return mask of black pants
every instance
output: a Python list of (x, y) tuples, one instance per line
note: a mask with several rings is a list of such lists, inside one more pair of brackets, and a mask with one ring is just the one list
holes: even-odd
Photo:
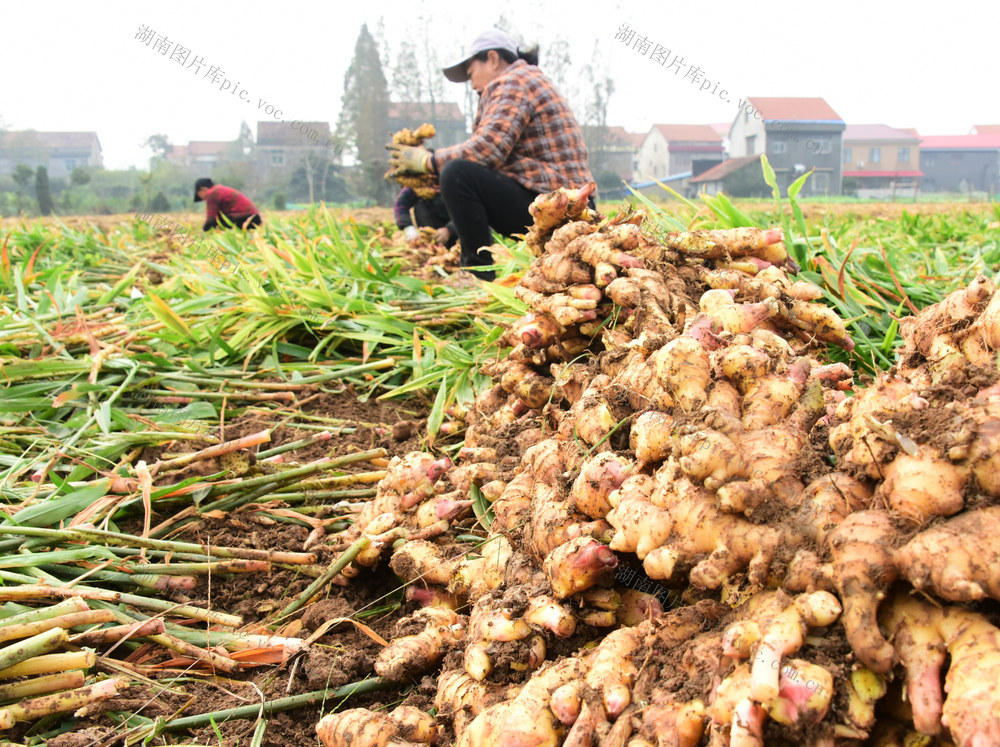
[(261, 224), (260, 214), (255, 214), (248, 216), (228, 216), (224, 214), (220, 214), (219, 218), (208, 221), (202, 226), (205, 232), (217, 227), (224, 228), (234, 227), (249, 230)]
[[(525, 233), (534, 222), (527, 209), (538, 193), (523, 186), (510, 177), (472, 161), (458, 159), (445, 163), (440, 174), (441, 192), (458, 233), (462, 250), (461, 263), (468, 268), (494, 264), (492, 256), (488, 251), (478, 251), (493, 244), (491, 228), (507, 238), (516, 233)], [(485, 280), (491, 280), (496, 276), (492, 270), (472, 270), (476, 275)]]

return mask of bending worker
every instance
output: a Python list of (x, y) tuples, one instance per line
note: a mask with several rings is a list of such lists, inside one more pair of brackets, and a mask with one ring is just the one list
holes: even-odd
[[(429, 199), (421, 198), (412, 187), (405, 187), (399, 192), (394, 205), (394, 214), (397, 227), (403, 231), (407, 241), (412, 241), (420, 235), (416, 227), (429, 227), (437, 229), (434, 236), (434, 241), (447, 247), (451, 247), (457, 239), (457, 230), (452, 222), (446, 205), (439, 192)], [(413, 213), (412, 219), (410, 213), (412, 207)]]
[[(469, 82), (480, 95), (472, 136), (465, 142), (431, 152), (421, 146), (392, 145), (390, 161), (398, 173), (438, 173), (442, 194), (461, 241), (463, 266), (474, 268), (494, 264), (490, 253), (483, 248), (492, 245), (491, 228), (505, 236), (524, 232), (534, 223), (527, 209), (537, 195), (560, 187), (582, 188), (592, 181), (584, 138), (568, 104), (537, 66), (537, 50), (520, 53), (512, 37), (494, 28), (474, 39), (461, 60), (443, 71), (451, 82)], [(473, 270), (482, 279), (493, 280), (493, 270)]]
[(261, 224), (261, 218), (253, 202), (239, 191), (223, 185), (217, 185), (209, 178), (199, 178), (195, 183), (195, 202), (206, 201), (206, 221), (202, 230), (207, 231), (217, 227), (235, 227), (249, 230)]

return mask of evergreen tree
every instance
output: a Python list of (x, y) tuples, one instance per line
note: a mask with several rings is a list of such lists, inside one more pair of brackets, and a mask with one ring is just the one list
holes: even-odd
[(254, 136), (252, 130), (245, 120), (241, 122), (239, 134), (236, 142), (238, 143), (240, 151), (240, 155), (247, 158), (252, 158), (251, 153), (254, 143)]
[(35, 180), (36, 194), (41, 215), (48, 216), (52, 214), (54, 205), (51, 193), (47, 171), (44, 166), (39, 166), (36, 171)]
[(12, 178), (18, 187), (16, 199), (16, 209), (19, 215), (24, 209), (23, 193), (35, 175), (30, 166), (23, 164), (18, 164), (15, 168), (12, 174)]
[(150, 136), (142, 143), (143, 147), (149, 148), (153, 153), (152, 159), (165, 159), (166, 155), (172, 151), (172, 146), (168, 137), (164, 134), (155, 134)]
[(374, 37), (378, 49), (381, 64), (384, 70), (390, 68), (390, 48), (387, 39), (386, 28), (384, 18), (380, 14)]
[(341, 114), (338, 123), (338, 134), (353, 148), (360, 166), (355, 188), (356, 193), (379, 204), (390, 205), (392, 191), (390, 185), (384, 176), (389, 164), (385, 145), (392, 139), (388, 126), (389, 96), (387, 83), (382, 68), (378, 47), (366, 25), (362, 25), (356, 44), (354, 57), (345, 77)]
[(75, 167), (70, 174), (70, 182), (72, 186), (80, 186), (88, 184), (91, 180), (91, 177), (88, 171), (81, 167)]
[(170, 212), (171, 208), (170, 203), (164, 193), (160, 190), (153, 199), (150, 208), (153, 212), (158, 214), (163, 213)]

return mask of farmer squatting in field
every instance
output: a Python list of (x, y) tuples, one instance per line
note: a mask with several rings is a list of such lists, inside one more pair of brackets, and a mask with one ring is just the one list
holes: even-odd
[(223, 227), (232, 226), (248, 230), (261, 224), (261, 219), (257, 209), (253, 202), (239, 191), (223, 185), (217, 185), (209, 178), (199, 178), (195, 183), (195, 202), (206, 201), (206, 221), (202, 230), (208, 231), (219, 226), (221, 215)]
[[(563, 187), (580, 189), (592, 181), (584, 138), (568, 104), (537, 66), (537, 50), (519, 51), (516, 42), (506, 33), (493, 28), (475, 38), (460, 61), (443, 70), (447, 78), (455, 83), (469, 81), (480, 96), (472, 137), (462, 143), (432, 152), (421, 146), (390, 145), (391, 162), (396, 174), (438, 174), (442, 194), (461, 241), (463, 266), (479, 268), (493, 263), (489, 252), (480, 250), (492, 244), (491, 228), (506, 236), (525, 232), (533, 222), (528, 208), (537, 195)], [(477, 269), (473, 272), (483, 279), (493, 280), (494, 271)]]

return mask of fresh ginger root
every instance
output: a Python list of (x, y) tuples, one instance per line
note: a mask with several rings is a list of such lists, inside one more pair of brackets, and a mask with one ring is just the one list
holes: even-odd
[(605, 450), (611, 447), (607, 443), (607, 437), (615, 428), (617, 424), (606, 396), (610, 382), (607, 376), (602, 374), (594, 377), (583, 392), (579, 400), (573, 404), (565, 421), (567, 428), (560, 434), (567, 440), (580, 440), (593, 447), (603, 443)]
[(951, 293), (938, 303), (921, 310), (918, 314), (902, 318), (900, 325), (900, 335), (904, 341), (904, 349), (917, 352), (929, 361), (936, 362), (941, 359), (960, 355), (961, 340), (969, 329), (970, 323), (984, 311), (996, 289), (993, 283), (984, 275), (979, 275), (967, 287)]
[(612, 551), (606, 546), (590, 537), (578, 537), (558, 546), (547, 555), (543, 565), (543, 569), (551, 584), (555, 596), (562, 599), (591, 587), (609, 578), (609, 571), (617, 567), (617, 559)]
[(630, 445), (635, 451), (637, 460), (641, 463), (658, 463), (668, 457), (673, 451), (674, 420), (672, 416), (663, 412), (651, 410), (639, 415), (633, 423), (630, 433)]
[(967, 466), (954, 463), (944, 457), (937, 448), (926, 445), (920, 447), (916, 455), (901, 453), (884, 468), (884, 480), (878, 491), (885, 499), (890, 507), (914, 523), (921, 524), (936, 516), (950, 516), (961, 511), (964, 505), (962, 489), (969, 470)]
[(494, 597), (484, 596), (477, 601), (470, 616), (468, 639), (464, 655), (464, 666), (467, 673), (478, 682), (486, 679), (494, 670), (494, 662), (490, 654), (491, 644), (498, 643), (526, 642), (522, 662), (509, 664), (512, 669), (533, 669), (540, 665), (545, 658), (544, 637), (534, 634), (531, 625), (522, 617), (516, 616), (513, 610), (498, 604)]
[(402, 507), (408, 509), (434, 494), (433, 484), (453, 466), (448, 457), (437, 458), (424, 452), (412, 452), (402, 457), (394, 457), (388, 468), (388, 473), (378, 485), (378, 492), (385, 494), (393, 494), (399, 496)]
[(890, 672), (894, 659), (892, 646), (881, 636), (876, 620), (878, 606), (888, 587), (896, 577), (896, 567), (893, 561), (892, 546), (896, 531), (888, 514), (882, 511), (858, 511), (847, 516), (826, 538), (831, 557), (830, 575), (844, 604), (843, 624), (848, 641), (859, 660), (874, 671), (883, 674)]
[(615, 719), (630, 703), (632, 686), (639, 669), (631, 659), (642, 642), (639, 629), (634, 627), (625, 627), (608, 634), (597, 646), (595, 656), (585, 679), (585, 685), (601, 693), (603, 705), (608, 717)]
[[(525, 275), (528, 281), (523, 283), (529, 290), (549, 294), (566, 290), (569, 286), (589, 284), (592, 280), (592, 268), (580, 259), (569, 255), (564, 252), (555, 252), (546, 254), (533, 261)], [(544, 290), (540, 287), (532, 287), (544, 280), (546, 284)], [(554, 286), (561, 286), (558, 291), (554, 290)], [(529, 279), (536, 276), (537, 280)]]
[(623, 394), (633, 409), (638, 410), (652, 409), (661, 412), (669, 412), (675, 403), (674, 399), (661, 384), (652, 360), (648, 359), (641, 361), (637, 361), (617, 372), (611, 382), (612, 391)]
[(547, 232), (559, 224), (578, 217), (587, 206), (589, 197), (596, 188), (596, 183), (592, 182), (581, 189), (569, 189), (561, 188), (549, 193), (538, 195), (529, 207), (529, 212), (534, 219), (534, 227), (541, 232)]
[(929, 407), (929, 402), (918, 394), (918, 389), (909, 381), (887, 374), (879, 374), (873, 385), (840, 403), (836, 409), (836, 417), (839, 422), (830, 429), (830, 446), (842, 468), (852, 468), (862, 471), (872, 480), (882, 480), (884, 475), (884, 465), (891, 462), (902, 446), (897, 430), (875, 425)]
[(989, 597), (1000, 600), (1000, 579), (995, 572), (1000, 565), (1000, 505), (969, 511), (926, 530), (915, 537), (895, 553), (895, 564), (903, 575), (918, 589), (932, 591), (941, 598), (953, 601), (974, 601)]
[(598, 287), (591, 285), (581, 285), (569, 287), (565, 293), (546, 296), (521, 286), (515, 287), (515, 295), (538, 312), (549, 314), (559, 325), (566, 326), (597, 318), (596, 308), (603, 295)]
[(515, 698), (491, 707), (479, 713), (463, 732), (458, 741), (459, 747), (508, 747), (512, 745), (554, 746), (559, 744), (566, 728), (549, 706), (554, 692), (560, 687), (583, 676), (584, 665), (574, 657), (559, 661), (542, 669), (527, 682)]
[(976, 426), (976, 435), (968, 451), (966, 462), (981, 489), (991, 496), (1000, 496), (1000, 385), (994, 385), (979, 392), (974, 401), (970, 403), (970, 414)]
[(610, 543), (611, 549), (621, 552), (634, 552), (641, 561), (653, 550), (665, 544), (671, 534), (673, 524), (670, 513), (665, 509), (653, 504), (650, 500), (654, 485), (653, 477), (639, 473), (627, 478), (621, 486), (609, 496), (609, 501), (614, 507), (607, 515), (607, 521), (617, 530)]
[(446, 587), (449, 593), (460, 599), (474, 601), (484, 594), (500, 586), (503, 581), (506, 564), (513, 551), (507, 539), (501, 535), (494, 535), (480, 547), (478, 558), (464, 555), (448, 556), (443, 548), (431, 542), (416, 540), (408, 541), (395, 551), (389, 565), (395, 573), (406, 582)]
[(639, 257), (630, 254), (615, 247), (612, 237), (607, 234), (598, 233), (578, 237), (570, 242), (566, 247), (565, 251), (568, 256), (574, 256), (578, 257), (591, 266), (597, 268), (603, 264), (612, 265), (612, 276), (609, 280), (614, 280), (614, 267), (631, 268), (643, 267), (643, 260)]
[(667, 542), (646, 555), (643, 565), (650, 578), (672, 579), (680, 566), (703, 554), (708, 556), (695, 564), (690, 573), (690, 582), (698, 588), (719, 588), (731, 575), (747, 568), (750, 584), (764, 584), (773, 556), (785, 538), (784, 530), (766, 525), (753, 524), (744, 518), (720, 511), (710, 493), (692, 483), (681, 474), (678, 465), (669, 461), (657, 473), (651, 502), (669, 513), (672, 530)]
[[(714, 701), (708, 712), (715, 726), (713, 730), (714, 744), (727, 744), (733, 747), (763, 747), (763, 729), (767, 714), (765, 708), (750, 696), (750, 671), (746, 664), (741, 664), (721, 683), (716, 691)], [(717, 729), (730, 726), (727, 740)]]
[[(961, 747), (975, 747), (1000, 744), (1000, 692), (995, 685), (1000, 679), (1000, 630), (992, 625), (982, 616), (957, 607), (936, 607), (900, 592), (885, 609), (881, 618), (892, 639), (907, 674), (907, 694), (912, 706), (914, 725), (923, 734), (938, 735), (942, 724), (947, 727), (955, 743)], [(947, 656), (951, 657), (945, 684), (946, 699), (942, 693), (940, 672)]]
[(464, 633), (464, 627), (459, 617), (454, 611), (439, 607), (424, 607), (399, 623), (421, 623), (426, 625), (425, 629), (415, 634), (392, 639), (391, 644), (379, 653), (374, 665), (375, 671), (381, 676), (391, 681), (405, 681), (411, 676), (421, 674), (433, 668), (444, 656), (449, 649), (461, 643)]
[(387, 474), (377, 485), (375, 498), (363, 505), (353, 525), (344, 535), (344, 541), (352, 542), (363, 534), (371, 537), (371, 544), (357, 555), (352, 566), (345, 570), (345, 575), (358, 573), (356, 566), (376, 566), (384, 548), (399, 538), (419, 539), (438, 535), (448, 527), (445, 523), (434, 523), (420, 527), (425, 514), (413, 509), (421, 503), (434, 496), (436, 492), (435, 483), (453, 466), (449, 457), (437, 458), (430, 454), (419, 452), (412, 452), (402, 457), (394, 457), (389, 465)]
[(728, 230), (713, 230), (686, 232), (671, 232), (666, 235), (665, 245), (671, 249), (700, 258), (721, 258), (728, 255), (737, 256), (762, 256), (767, 247), (783, 241), (783, 231), (779, 229), (739, 228)]
[(405, 543), (393, 553), (389, 564), (394, 573), (405, 581), (446, 586), (455, 574), (461, 562), (461, 556), (449, 558), (440, 546), (426, 540), (413, 540)]
[(779, 302), (777, 307), (778, 319), (824, 342), (835, 344), (849, 352), (854, 349), (855, 344), (848, 334), (844, 322), (834, 310), (826, 306), (790, 298), (788, 302)]
[(723, 653), (741, 659), (752, 652), (754, 656), (751, 672), (750, 695), (757, 703), (771, 703), (780, 693), (779, 673), (782, 658), (799, 650), (804, 642), (804, 636), (810, 627), (824, 627), (833, 623), (840, 616), (841, 608), (837, 598), (827, 592), (819, 591), (791, 598), (781, 592), (758, 592), (736, 611), (745, 619), (728, 627), (723, 640)]
[(325, 747), (388, 747), (394, 745), (401, 747), (410, 744), (434, 744), (437, 739), (437, 724), (432, 716), (411, 706), (399, 706), (391, 712), (373, 711), (363, 708), (350, 709), (327, 714), (319, 722), (316, 727), (318, 735)]
[(573, 501), (577, 510), (595, 519), (604, 518), (611, 509), (608, 499), (609, 494), (623, 483), (633, 468), (631, 461), (618, 456), (610, 452), (603, 452), (584, 461), (581, 467), (580, 474), (574, 482), (570, 492), (570, 497)]
[(554, 380), (536, 371), (530, 366), (508, 358), (495, 364), (489, 364), (483, 367), (484, 372), (499, 377), (500, 383), (504, 390), (514, 395), (529, 409), (541, 409), (554, 395)]
[[(410, 175), (395, 175), (391, 170), (385, 174), (386, 178), (395, 178), (402, 186), (412, 188), (421, 199), (432, 199), (439, 191), (436, 177), (430, 174)], [(425, 123), (414, 130), (405, 128), (393, 134), (391, 141), (395, 144), (410, 146), (418, 146), (423, 145), (424, 141), (434, 137), (436, 133), (435, 127), (431, 124)]]
[(679, 407), (686, 412), (695, 411), (703, 405), (707, 398), (708, 385), (711, 379), (711, 365), (708, 352), (699, 341), (692, 337), (684, 335), (676, 338), (653, 354), (651, 360), (661, 385), (674, 399)]
[[(598, 229), (597, 225), (584, 221), (575, 221), (564, 225), (554, 231), (551, 238), (545, 245), (546, 256), (562, 253), (571, 242), (577, 238), (595, 233)], [(587, 268), (589, 274), (590, 268)]]
[(778, 424), (789, 414), (804, 392), (810, 371), (810, 361), (806, 358), (799, 358), (784, 374), (769, 374), (761, 376), (745, 389), (742, 405), (744, 426), (750, 431)]

